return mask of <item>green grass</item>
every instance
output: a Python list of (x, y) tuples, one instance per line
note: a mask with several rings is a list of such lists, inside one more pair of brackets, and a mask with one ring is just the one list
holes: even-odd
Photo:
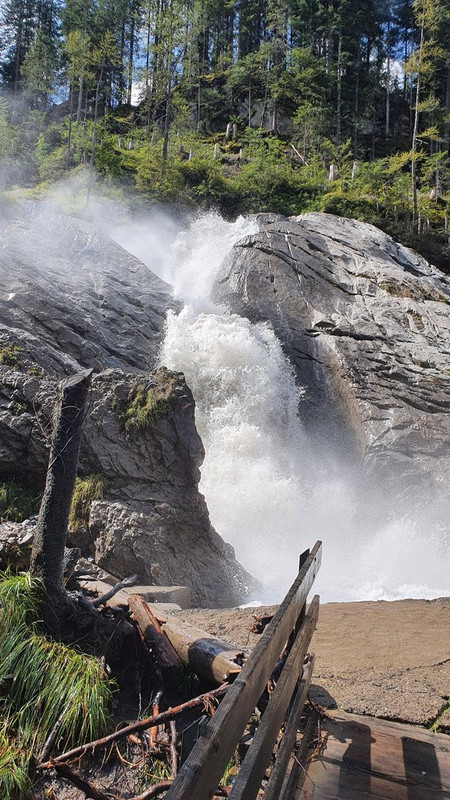
[(0, 518), (12, 522), (21, 522), (39, 511), (40, 499), (40, 494), (36, 494), (36, 492), (22, 486), (13, 480), (4, 482), (0, 482)]
[(62, 718), (58, 736), (59, 747), (65, 748), (96, 738), (103, 733), (106, 728), (112, 685), (107, 679), (99, 661), (57, 642), (48, 641), (39, 631), (37, 623), (43, 587), (28, 574), (21, 576), (3, 574), (0, 578), (0, 703), (3, 726), (0, 732), (0, 796), (21, 800), (29, 787), (28, 768), (32, 756), (37, 757), (45, 742), (58, 720)]
[(72, 532), (77, 533), (88, 528), (90, 507), (93, 500), (99, 500), (103, 499), (106, 481), (103, 476), (96, 474), (92, 474), (84, 477), (78, 477), (76, 478), (69, 517), (69, 527)]
[(27, 769), (27, 758), (21, 746), (9, 738), (5, 729), (0, 730), (0, 787), (3, 797), (10, 798), (24, 796), (29, 785), (29, 781)]
[(146, 386), (139, 385), (133, 388), (128, 395), (126, 407), (122, 415), (124, 427), (127, 433), (135, 434), (154, 425), (158, 419), (166, 415), (172, 406), (175, 397), (174, 392), (175, 376), (163, 367), (154, 373), (152, 383)]

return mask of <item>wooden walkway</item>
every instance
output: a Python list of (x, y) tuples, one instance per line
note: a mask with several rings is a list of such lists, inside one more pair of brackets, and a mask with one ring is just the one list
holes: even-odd
[(431, 733), (415, 726), (396, 723), (370, 717), (347, 714), (339, 712), (321, 723), (322, 749), (307, 763), (305, 771), (301, 770), (293, 800), (450, 800), (450, 736)]

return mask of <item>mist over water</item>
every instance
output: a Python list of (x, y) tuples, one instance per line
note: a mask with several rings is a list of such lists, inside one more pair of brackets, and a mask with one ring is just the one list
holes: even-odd
[(209, 295), (221, 263), (233, 244), (244, 235), (256, 231), (256, 222), (239, 218), (236, 223), (228, 223), (215, 214), (207, 214), (177, 235), (173, 223), (160, 221), (157, 226), (117, 229), (113, 237), (175, 287), (175, 295), (185, 303), (180, 314), (170, 313), (160, 361), (171, 369), (184, 372), (196, 400), (196, 422), (206, 450), (200, 487), (206, 498), (212, 522), (222, 537), (234, 546), (237, 558), (263, 585), (260, 602), (279, 602), (297, 573), (299, 553), (319, 539), (324, 541), (323, 563), (315, 586), (323, 601), (397, 599), (404, 597), (431, 598), (450, 594), (448, 527), (448, 505), (425, 500), (412, 514), (408, 509), (385, 507), (376, 492), (366, 493), (337, 453), (327, 452), (305, 434), (301, 421), (302, 390), (296, 384), (293, 372), (270, 325), (254, 324), (214, 304)]

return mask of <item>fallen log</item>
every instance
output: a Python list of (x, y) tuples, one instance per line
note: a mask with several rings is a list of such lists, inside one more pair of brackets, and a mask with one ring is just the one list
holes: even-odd
[(222, 686), (200, 695), (180, 705), (154, 716), (139, 720), (124, 727), (102, 738), (77, 747), (71, 750), (61, 754), (42, 764), (39, 764), (39, 769), (51, 769), (57, 764), (62, 763), (70, 759), (80, 758), (89, 751), (93, 751), (98, 747), (105, 746), (120, 739), (120, 738), (136, 731), (144, 731), (151, 727), (171, 721), (190, 709), (200, 706), (209, 704), (212, 700), (223, 696), (230, 689), (230, 684), (223, 684)]
[(139, 633), (144, 644), (152, 653), (160, 668), (164, 672), (179, 670), (183, 668), (183, 663), (167, 637), (163, 632), (157, 619), (152, 612), (148, 604), (139, 595), (132, 595), (129, 599), (128, 604), (133, 618), (138, 628)]
[(170, 617), (167, 622), (162, 624), (161, 629), (168, 639), (183, 663), (190, 667), (194, 672), (218, 684), (233, 678), (239, 673), (247, 655), (245, 650), (236, 648), (227, 642), (216, 638), (204, 631), (186, 622), (182, 622), (175, 617)]

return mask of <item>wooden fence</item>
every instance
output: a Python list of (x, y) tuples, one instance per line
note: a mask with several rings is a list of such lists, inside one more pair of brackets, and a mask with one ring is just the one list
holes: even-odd
[(306, 614), (306, 600), (320, 566), (322, 546), (318, 541), (312, 550), (302, 554), (298, 576), (216, 712), (198, 739), (191, 753), (180, 770), (166, 796), (167, 800), (210, 800), (218, 786), (227, 766), (264, 690), (281, 653), (289, 640), (290, 650), (248, 751), (229, 795), (230, 800), (254, 800), (257, 796), (281, 727), (289, 711), (282, 742), (264, 794), (264, 800), (281, 800), (281, 791), (312, 674), (314, 657), (305, 659), (318, 618), (319, 596), (314, 597)]

